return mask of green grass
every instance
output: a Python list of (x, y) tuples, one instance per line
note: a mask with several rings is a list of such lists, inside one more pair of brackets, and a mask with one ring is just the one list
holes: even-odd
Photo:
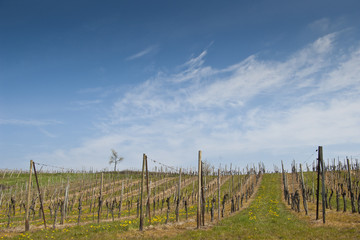
[[(360, 229), (352, 228), (340, 228), (324, 226), (313, 226), (308, 222), (298, 219), (295, 214), (288, 210), (281, 200), (280, 174), (265, 174), (260, 187), (253, 201), (249, 207), (237, 214), (223, 220), (217, 225), (209, 229), (197, 230), (182, 230), (176, 229), (177, 235), (165, 236), (161, 228), (150, 234), (144, 235), (140, 234), (138, 230), (138, 220), (131, 221), (127, 220), (97, 224), (90, 224), (57, 230), (50, 229), (13, 236), (13, 239), (120, 239), (126, 237), (127, 239), (143, 237), (148, 238), (185, 239), (359, 239), (360, 233)], [(0, 239), (5, 236), (0, 234)]]
[(300, 220), (287, 209), (281, 200), (280, 178), (280, 174), (266, 174), (263, 178), (262, 183), (254, 201), (252, 203), (249, 208), (236, 215), (223, 220), (216, 226), (209, 230), (192, 231), (188, 231), (183, 234), (178, 235), (173, 239), (263, 239), (358, 239), (360, 235), (360, 229), (353, 229), (326, 227), (313, 227), (308, 223)]
[(114, 239), (114, 237), (122, 232), (138, 227), (138, 221), (127, 220), (125, 221), (121, 221), (105, 223), (97, 224), (89, 224), (81, 226), (68, 227), (63, 229), (53, 229), (41, 230), (36, 232), (30, 233), (23, 233), (13, 237), (13, 238), (4, 236), (0, 237), (0, 239), (4, 238), (5, 239), (11, 238), (12, 239), (70, 239)]

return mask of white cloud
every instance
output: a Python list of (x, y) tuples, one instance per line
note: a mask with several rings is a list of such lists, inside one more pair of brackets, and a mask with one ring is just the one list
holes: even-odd
[(323, 33), (329, 30), (330, 26), (330, 20), (327, 18), (321, 18), (311, 23), (308, 27), (315, 32), (319, 32)]
[(12, 119), (0, 119), (0, 125), (13, 125), (32, 126), (40, 126), (51, 125), (62, 124), (62, 122), (61, 121), (53, 120), (36, 120), (32, 119), (32, 120)]
[[(346, 144), (359, 144), (360, 124), (360, 95), (359, 80), (360, 48), (356, 48), (348, 55), (338, 49), (340, 44), (336, 43), (336, 34), (328, 34), (293, 54), (283, 61), (263, 61), (252, 55), (240, 63), (220, 69), (205, 65), (206, 50), (180, 67), (180, 71), (167, 76), (163, 74), (150, 79), (130, 90), (114, 103), (107, 119), (98, 123), (98, 127), (103, 130), (102, 137), (85, 141), (81, 147), (55, 152), (53, 158), (66, 159), (70, 162), (83, 161), (92, 166), (105, 166), (112, 147), (125, 157), (122, 167), (139, 167), (142, 153), (146, 153), (153, 158), (177, 166), (194, 165), (197, 151), (201, 148), (210, 159), (226, 157), (239, 158), (245, 154), (257, 154), (261, 152), (278, 157), (281, 150), (292, 149), (297, 152), (307, 146)], [(47, 155), (37, 156), (46, 160)], [(266, 159), (251, 159), (257, 161)]]
[(317, 103), (312, 103), (296, 108), (288, 110), (284, 112), (277, 112), (275, 113), (268, 111), (259, 115), (259, 119), (252, 121), (261, 122), (261, 117), (272, 120), (268, 124), (247, 132), (246, 140), (254, 146), (265, 146), (268, 148), (277, 148), (279, 149), (288, 147), (311, 146), (315, 146), (319, 144), (329, 145), (333, 144), (360, 143), (359, 137), (360, 131), (358, 127), (360, 123), (360, 98), (352, 99), (331, 99), (327, 104)]
[(142, 57), (148, 54), (157, 49), (157, 47), (155, 46), (151, 46), (141, 51), (126, 58), (126, 60), (131, 61), (129, 60), (134, 60)]
[(346, 59), (338, 65), (337, 68), (330, 72), (326, 78), (323, 85), (321, 85), (321, 90), (326, 92), (343, 90), (345, 89), (359, 91), (360, 85), (360, 47), (351, 53), (349, 57), (343, 57)]
[(52, 138), (56, 138), (57, 136), (55, 134), (51, 133), (48, 131), (42, 128), (39, 128), (40, 132), (41, 132), (48, 137)]

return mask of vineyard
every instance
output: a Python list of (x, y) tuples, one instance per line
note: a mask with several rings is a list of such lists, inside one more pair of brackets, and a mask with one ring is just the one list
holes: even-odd
[(118, 222), (123, 229), (134, 227), (142, 230), (146, 227), (185, 221), (192, 223), (197, 223), (198, 228), (227, 216), (234, 212), (239, 211), (252, 195), (261, 178), (262, 169), (252, 167), (242, 171), (238, 168), (221, 169), (217, 170), (201, 160), (201, 153), (199, 153), (199, 165), (200, 173), (191, 169), (178, 169), (159, 163), (155, 164), (153, 171), (148, 171), (148, 162), (146, 154), (143, 160), (143, 171), (101, 172), (75, 172), (74, 170), (61, 168), (31, 161), (29, 172), (13, 171), (3, 171), (1, 178), (0, 213), (0, 231), (12, 235), (26, 231), (35, 231), (47, 228), (56, 229), (66, 229), (73, 226), (91, 224), (99, 224), (109, 222)]
[[(323, 158), (322, 147), (317, 148), (318, 158), (312, 164), (311, 171), (308, 165), (304, 174), (302, 164), (297, 164), (293, 161), (290, 173), (286, 173), (282, 162), (282, 176), (283, 194), (284, 200), (293, 211), (300, 213), (302, 207), (305, 215), (317, 220), (321, 218), (324, 224), (329, 220), (330, 224), (335, 225), (341, 224), (350, 226), (355, 223), (359, 223), (360, 205), (360, 169), (358, 160), (352, 162), (348, 157), (343, 161), (334, 159), (326, 165)], [(349, 212), (352, 214), (347, 214)]]
[(198, 156), (198, 167), (194, 169), (177, 168), (143, 156), (141, 167), (142, 171), (78, 171), (31, 161), (29, 171), (3, 170), (0, 176), (0, 238), (29, 239), (61, 239), (82, 238), (86, 239), (111, 238), (153, 238), (172, 237), (181, 239), (194, 238), (220, 239), (245, 237), (250, 239), (279, 238), (323, 239), (336, 238), (357, 239), (360, 235), (360, 173), (358, 161), (348, 159), (329, 162), (327, 166), (322, 158), (322, 148), (318, 148), (318, 157), (310, 166), (292, 162), (290, 171), (282, 164), (281, 173), (276, 166), (273, 173), (266, 173), (264, 164), (241, 167), (229, 165), (218, 169), (201, 160), (201, 151)]

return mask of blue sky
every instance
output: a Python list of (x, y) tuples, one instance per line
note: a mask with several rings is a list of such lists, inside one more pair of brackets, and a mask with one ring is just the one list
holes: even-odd
[(241, 167), (262, 161), (270, 168), (284, 160), (289, 165), (292, 160), (310, 164), (316, 157), (315, 149), (320, 145), (324, 146), (325, 158), (352, 156), (360, 158), (360, 21), (358, 1), (16, 1), (0, 1), (0, 168), (27, 168), (29, 160), (77, 169), (93, 167), (99, 169), (109, 167), (108, 161), (112, 147), (125, 159), (118, 168), (140, 168), (143, 153), (154, 159), (172, 166), (196, 166), (197, 150), (203, 150), (203, 158), (215, 165), (232, 163)]

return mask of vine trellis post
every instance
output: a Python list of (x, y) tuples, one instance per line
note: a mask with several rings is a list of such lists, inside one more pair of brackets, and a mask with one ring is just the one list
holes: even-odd
[(25, 213), (25, 231), (29, 231), (30, 227), (29, 222), (29, 212), (31, 197), (31, 184), (32, 170), (33, 162), (34, 161), (30, 160), (29, 178), (28, 186), (27, 201), (27, 205)]

